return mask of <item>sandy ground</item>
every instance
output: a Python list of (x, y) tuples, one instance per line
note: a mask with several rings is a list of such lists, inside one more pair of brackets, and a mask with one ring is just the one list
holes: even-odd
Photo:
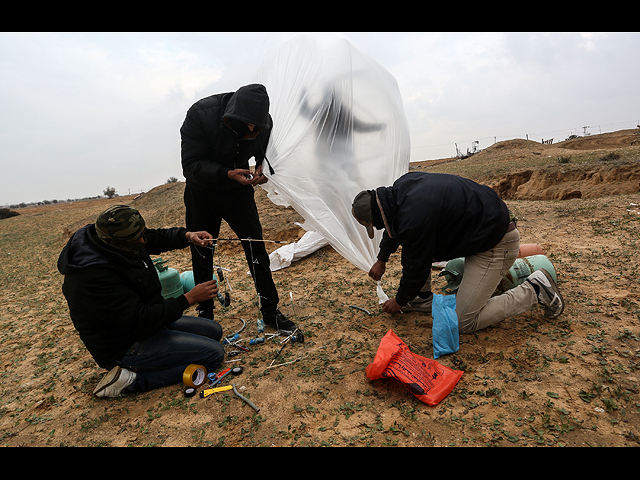
[[(257, 413), (228, 392), (185, 399), (182, 384), (110, 401), (90, 395), (104, 372), (95, 365), (73, 328), (60, 288), (62, 280), (54, 264), (71, 231), (95, 219), (108, 205), (125, 201), (139, 208), (152, 228), (183, 224), (182, 183), (159, 186), (138, 200), (125, 197), (21, 209), (19, 216), (0, 221), (0, 360), (2, 364), (2, 396), (0, 400), (0, 433), (6, 446), (602, 446), (637, 446), (640, 442), (640, 293), (637, 249), (640, 227), (640, 181), (636, 173), (639, 161), (636, 131), (627, 131), (624, 141), (613, 135), (587, 147), (542, 145), (524, 141), (502, 142), (468, 159), (411, 166), (420, 170), (461, 173), (501, 189), (503, 197), (519, 218), (522, 242), (539, 244), (554, 265), (567, 306), (563, 316), (549, 321), (538, 308), (475, 334), (460, 336), (460, 351), (437, 359), (441, 364), (464, 372), (453, 392), (433, 408), (416, 400), (398, 380), (368, 380), (365, 374), (385, 333), (392, 329), (414, 353), (432, 358), (431, 316), (415, 312), (392, 316), (380, 312), (373, 281), (328, 246), (274, 275), (284, 311), (302, 327), (306, 342), (286, 344), (278, 361), (295, 363), (269, 368), (280, 345), (278, 337), (229, 359), (245, 370), (234, 382), (261, 410)], [(240, 246), (231, 242), (219, 248), (218, 262), (229, 269), (232, 301), (230, 309), (216, 308), (216, 318), (229, 333), (239, 329), (242, 317), (248, 324), (241, 337), (247, 340), (255, 336), (255, 295)], [(273, 206), (261, 189), (255, 191), (266, 238), (295, 241), (305, 233), (294, 223), (303, 219), (292, 209)], [(383, 284), (391, 294), (401, 277), (398, 254), (392, 257)], [(162, 255), (179, 272), (191, 269), (187, 250)], [(521, 198), (524, 191), (539, 192), (555, 185), (557, 190), (582, 192), (563, 199), (550, 190), (546, 199)], [(597, 166), (602, 178), (600, 182), (568, 178), (556, 170), (591, 172)], [(619, 160), (582, 163), (583, 155), (600, 155), (618, 151)], [(445, 283), (433, 269), (435, 292)], [(545, 188), (530, 181), (548, 182), (555, 174), (556, 181)], [(522, 165), (522, 160), (540, 160), (540, 166)], [(556, 161), (561, 156), (572, 156), (567, 166)], [(349, 305), (367, 309), (370, 315)]]

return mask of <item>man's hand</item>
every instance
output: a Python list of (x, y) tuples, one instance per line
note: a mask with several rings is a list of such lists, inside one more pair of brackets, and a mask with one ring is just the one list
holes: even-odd
[(394, 314), (400, 311), (401, 311), (402, 306), (398, 304), (395, 298), (386, 301), (383, 305), (383, 312), (391, 314)]
[(254, 178), (251, 183), (255, 186), (256, 185), (260, 185), (266, 183), (269, 179), (263, 174), (263, 170), (262, 165), (258, 165), (256, 169), (254, 174)]
[(244, 185), (252, 185), (254, 181), (253, 174), (250, 170), (246, 169), (236, 169), (228, 171), (228, 177), (230, 180), (234, 180)]
[(376, 260), (376, 261), (369, 271), (369, 276), (373, 279), (377, 281), (379, 281), (382, 277), (385, 272), (386, 268), (386, 263), (379, 260)]
[(250, 185), (254, 186), (259, 185), (266, 183), (268, 179), (262, 172), (262, 164), (256, 168), (255, 173), (250, 170), (244, 169), (240, 169), (230, 170), (228, 173), (228, 178), (239, 182), (244, 185)]
[(185, 236), (187, 240), (197, 246), (207, 246), (211, 244), (211, 242), (205, 239), (213, 239), (213, 236), (209, 233), (205, 231), (192, 232), (188, 231)]
[(203, 302), (211, 299), (216, 297), (218, 293), (218, 288), (216, 280), (212, 280), (198, 284), (188, 292), (184, 294), (188, 301), (190, 305)]

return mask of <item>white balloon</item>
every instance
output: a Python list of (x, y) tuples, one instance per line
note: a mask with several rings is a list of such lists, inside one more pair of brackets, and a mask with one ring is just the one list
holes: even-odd
[(270, 181), (263, 185), (273, 203), (293, 207), (305, 220), (304, 229), (320, 232), (335, 250), (356, 266), (368, 272), (376, 259), (382, 231), (376, 231), (374, 240), (367, 237), (366, 229), (356, 221), (351, 212), (352, 200), (361, 191), (389, 185), (409, 170), (410, 140), (406, 117), (396, 80), (390, 73), (368, 55), (355, 47), (346, 39), (337, 35), (301, 35), (288, 41), (265, 59), (256, 74), (256, 82), (265, 85), (271, 101), (270, 111), (274, 124), (266, 156), (275, 173), (271, 174), (265, 161), (262, 169)]

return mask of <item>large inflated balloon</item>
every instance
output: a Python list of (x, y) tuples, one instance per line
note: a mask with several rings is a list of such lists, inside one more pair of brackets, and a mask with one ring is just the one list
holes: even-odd
[(274, 123), (266, 156), (275, 173), (271, 174), (265, 164), (264, 171), (270, 180), (263, 186), (274, 203), (293, 207), (305, 220), (304, 229), (320, 232), (336, 251), (359, 268), (369, 271), (377, 256), (382, 231), (377, 231), (373, 240), (369, 239), (365, 229), (351, 215), (352, 200), (360, 191), (390, 185), (400, 176), (408, 171), (410, 152), (409, 133), (401, 97), (395, 78), (377, 62), (342, 37), (302, 35), (289, 40), (266, 58), (256, 74), (256, 81), (266, 86), (271, 102), (270, 110)]

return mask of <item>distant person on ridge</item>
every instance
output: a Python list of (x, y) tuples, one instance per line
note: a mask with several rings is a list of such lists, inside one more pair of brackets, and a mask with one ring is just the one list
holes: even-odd
[(378, 258), (368, 274), (375, 280), (380, 280), (384, 273), (389, 256), (402, 246), (402, 275), (396, 296), (383, 304), (383, 312), (394, 314), (401, 310), (430, 312), (433, 297), (431, 290), (431, 263), (465, 256), (465, 271), (456, 296), (456, 310), (460, 333), (471, 333), (530, 310), (539, 304), (543, 304), (547, 316), (554, 319), (564, 310), (564, 301), (550, 274), (544, 268), (534, 272), (520, 285), (498, 296), (491, 297), (500, 281), (516, 260), (520, 244), (520, 238), (515, 219), (505, 204), (492, 189), (456, 175), (411, 172), (402, 176), (390, 186), (360, 192), (353, 201), (352, 212), (357, 221), (366, 227), (369, 237), (373, 238), (373, 228), (385, 230), (380, 244)]
[[(216, 94), (200, 100), (190, 107), (180, 131), (182, 167), (186, 182), (184, 197), (186, 212), (186, 227), (192, 230), (207, 230), (217, 239), (223, 218), (240, 239), (263, 240), (262, 229), (254, 196), (254, 186), (265, 183), (268, 179), (263, 173), (263, 163), (273, 124), (269, 111), (270, 102), (265, 86), (257, 84), (244, 86), (234, 92)], [(278, 308), (279, 296), (271, 274), (269, 257), (263, 241), (241, 241), (260, 302), (260, 308), (265, 325), (283, 331), (293, 331), (297, 327)], [(213, 278), (213, 257), (215, 242), (208, 248), (200, 248), (196, 245), (191, 246), (193, 272), (196, 284)], [(202, 301), (198, 307), (200, 316), (213, 318), (214, 301)], [(255, 157), (255, 173), (249, 169), (249, 159)]]
[(97, 385), (93, 393), (99, 397), (115, 397), (182, 382), (184, 370), (191, 364), (199, 364), (211, 372), (224, 360), (224, 350), (219, 341), (222, 337), (222, 327), (212, 320), (183, 315), (183, 311), (193, 304), (215, 298), (218, 292), (216, 281), (212, 280), (197, 285), (187, 293), (174, 298), (163, 299), (160, 280), (148, 252), (158, 254), (168, 250), (185, 248), (190, 244), (204, 246), (212, 235), (203, 231), (193, 232), (181, 227), (162, 229), (147, 229), (144, 220), (137, 210), (126, 205), (115, 205), (101, 213), (95, 224), (86, 225), (73, 234), (59, 256), (57, 268), (65, 276), (62, 290), (68, 304), (71, 318), (80, 338), (99, 366), (109, 371)]

